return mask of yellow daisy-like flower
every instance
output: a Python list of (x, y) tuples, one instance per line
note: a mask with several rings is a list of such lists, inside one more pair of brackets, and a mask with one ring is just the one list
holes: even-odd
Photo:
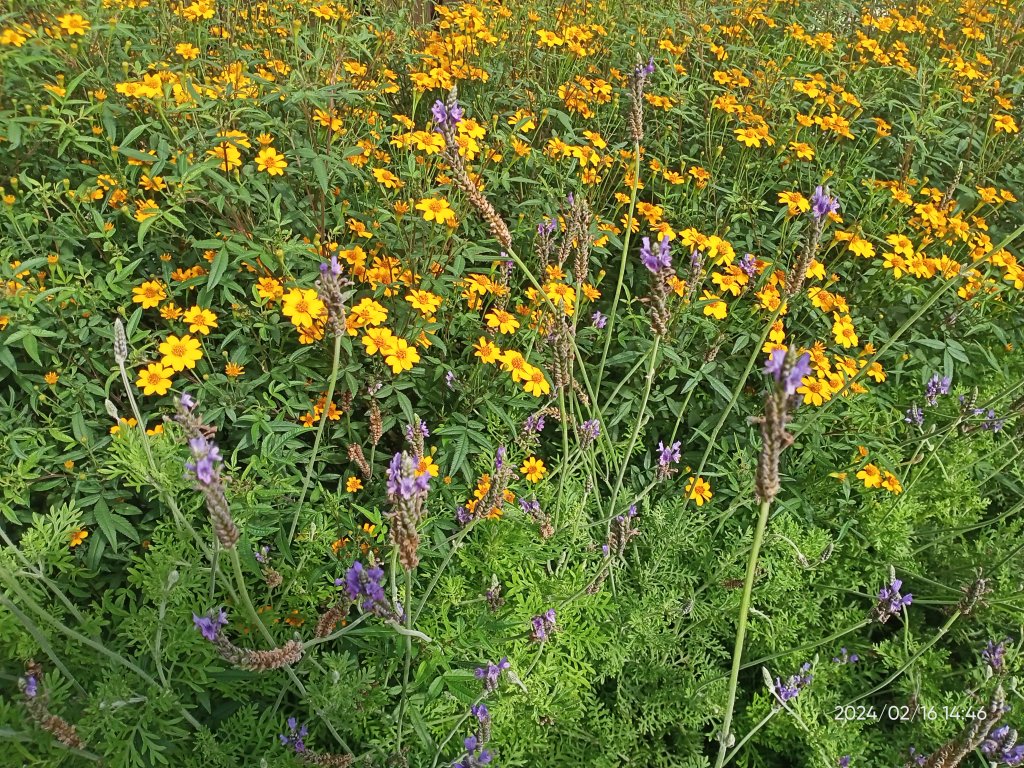
[(192, 370), (202, 357), (199, 340), (188, 335), (180, 337), (171, 335), (159, 345), (159, 350), (163, 356), (160, 364), (176, 372), (186, 369)]
[(511, 313), (503, 310), (493, 310), (485, 316), (488, 328), (498, 329), (499, 333), (513, 333), (520, 327), (519, 323)]
[(534, 456), (530, 456), (524, 462), (520, 469), (526, 479), (533, 483), (539, 482), (547, 472), (547, 469), (542, 461)]
[(372, 173), (376, 181), (382, 186), (387, 189), (398, 189), (403, 188), (404, 184), (399, 177), (389, 170), (380, 168), (374, 168)]
[(432, 316), (444, 301), (441, 297), (428, 291), (422, 290), (412, 290), (405, 298), (414, 308), (426, 317)]
[(502, 350), (485, 337), (481, 336), (476, 344), (474, 344), (474, 355), (480, 359), (483, 363), (490, 364), (496, 362), (502, 355)]
[(184, 312), (184, 322), (189, 324), (189, 328), (190, 332), (208, 335), (211, 329), (218, 327), (217, 317), (211, 310), (197, 306), (194, 306)]
[(367, 354), (372, 355), (376, 354), (380, 352), (386, 357), (394, 345), (396, 338), (390, 329), (383, 327), (369, 329), (363, 336), (361, 340), (365, 347)]
[(317, 293), (314, 289), (303, 289), (293, 288), (284, 295), (282, 313), (289, 318), (293, 325), (300, 328), (306, 328), (314, 326), (314, 320), (321, 318), (325, 313), (326, 309), (324, 303), (318, 298)]
[(536, 397), (540, 397), (547, 394), (551, 391), (550, 385), (546, 378), (541, 370), (533, 366), (529, 366), (523, 384), (525, 390)]
[(880, 488), (882, 483), (882, 473), (876, 465), (869, 463), (862, 469), (856, 473), (856, 477), (863, 481), (865, 488)]
[(157, 307), (166, 297), (166, 292), (161, 282), (154, 280), (145, 282), (133, 289), (133, 302), (141, 304), (144, 309), (149, 309)]
[(256, 157), (255, 162), (258, 170), (266, 173), (271, 176), (279, 176), (284, 174), (284, 170), (288, 164), (285, 159), (285, 156), (272, 147), (266, 147), (260, 150)]
[(85, 19), (80, 14), (74, 13), (69, 13), (57, 17), (57, 21), (61, 28), (69, 35), (75, 35), (84, 36), (91, 26), (90, 22)]
[(694, 501), (698, 506), (702, 506), (705, 502), (710, 501), (713, 496), (710, 483), (702, 478), (698, 477), (691, 477), (688, 481), (685, 490), (689, 499)]
[(161, 396), (166, 394), (170, 387), (171, 383), (170, 375), (173, 372), (159, 363), (153, 363), (141, 372), (135, 384), (142, 390), (144, 395), (150, 395), (155, 394)]
[(220, 169), (226, 172), (236, 169), (242, 165), (241, 155), (239, 149), (233, 144), (226, 142), (222, 142), (216, 147), (207, 151), (207, 154), (220, 160)]
[(415, 207), (422, 212), (424, 220), (429, 222), (433, 221), (442, 224), (447, 224), (455, 221), (455, 215), (447, 200), (443, 198), (424, 198), (419, 201)]
[(409, 370), (420, 360), (420, 356), (415, 347), (408, 344), (404, 338), (396, 337), (392, 346), (385, 357), (385, 361), (387, 365), (391, 366), (393, 373), (398, 374), (405, 370)]
[(702, 295), (703, 299), (708, 302), (704, 307), (703, 312), (706, 315), (718, 320), (724, 319), (728, 313), (728, 308), (725, 302), (721, 300), (718, 296), (711, 293), (705, 290)]
[(244, 366), (234, 362), (229, 361), (225, 366), (225, 375), (231, 378), (235, 378), (244, 374)]
[(346, 491), (350, 493), (355, 493), (363, 488), (363, 484), (360, 478), (351, 475), (346, 481)]
[(266, 300), (275, 300), (279, 298), (283, 295), (283, 287), (280, 281), (273, 277), (261, 277), (257, 282), (257, 292), (259, 297)]
[(69, 546), (73, 548), (82, 544), (89, 535), (88, 531), (84, 529), (79, 529), (71, 533)]

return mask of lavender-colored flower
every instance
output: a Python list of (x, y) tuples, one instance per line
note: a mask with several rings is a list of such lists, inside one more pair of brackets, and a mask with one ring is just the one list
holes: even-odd
[(323, 262), (318, 266), (322, 275), (327, 275), (328, 273), (336, 277), (340, 276), (342, 272), (342, 267), (338, 259), (336, 254), (333, 254), (328, 262)]
[(702, 251), (698, 249), (694, 249), (691, 254), (690, 261), (691, 270), (695, 273), (699, 273), (703, 266), (703, 255)]
[(1010, 642), (1010, 637), (1005, 640), (998, 643), (989, 640), (986, 647), (981, 654), (982, 658), (995, 674), (1001, 673), (1004, 668), (1005, 660), (1004, 658), (1006, 649), (1005, 643)]
[(840, 655), (832, 659), (833, 663), (840, 664), (850, 664), (857, 663), (861, 658), (855, 653), (849, 653), (846, 647), (842, 647), (840, 650)]
[(849, 768), (851, 757), (852, 756), (847, 755), (840, 757), (837, 763), (838, 768)]
[(782, 384), (787, 397), (794, 395), (801, 384), (802, 379), (811, 373), (810, 358), (809, 353), (804, 353), (797, 358), (791, 368), (787, 372), (786, 367), (787, 354), (786, 350), (776, 349), (771, 352), (765, 364), (764, 372), (772, 376), (776, 382)]
[(519, 498), (519, 504), (524, 512), (532, 516), (541, 512), (541, 506), (539, 500), (534, 499)]
[(744, 257), (740, 260), (738, 266), (748, 278), (752, 278), (756, 271), (756, 259), (752, 253), (746, 253)]
[(552, 235), (557, 229), (558, 224), (556, 219), (547, 219), (538, 223), (537, 229), (538, 235)]
[(304, 724), (299, 726), (296, 717), (290, 717), (287, 721), (288, 733), (279, 734), (279, 739), (282, 746), (292, 746), (296, 753), (303, 753), (306, 749), (304, 740), (308, 733), (308, 727)]
[(210, 487), (217, 479), (218, 475), (217, 471), (222, 460), (222, 456), (218, 447), (203, 435), (198, 435), (188, 440), (194, 461), (184, 463), (187, 470), (192, 473), (201, 486)]
[(921, 427), (924, 422), (924, 415), (920, 408), (915, 403), (906, 412), (904, 420), (906, 423), (915, 425)]
[(257, 561), (262, 564), (266, 564), (269, 559), (269, 553), (270, 549), (269, 545), (265, 545), (254, 551), (254, 556)]
[(36, 698), (38, 691), (38, 678), (33, 674), (29, 674), (24, 679), (24, 686), (23, 690), (26, 697), (31, 698)]
[(206, 615), (202, 616), (193, 613), (193, 621), (194, 625), (201, 633), (206, 640), (213, 642), (217, 640), (220, 628), (228, 624), (228, 620), (226, 610), (222, 608), (216, 613), (210, 611)]
[(658, 450), (659, 448), (659, 466), (664, 469), (671, 464), (678, 463), (681, 459), (681, 441), (677, 441), (666, 447), (662, 441), (659, 441)]
[(463, 505), (459, 505), (456, 510), (455, 517), (457, 523), (461, 526), (465, 526), (474, 519), (473, 513), (464, 506)]
[(581, 431), (583, 438), (583, 444), (585, 445), (596, 441), (600, 434), (600, 423), (598, 419), (592, 419), (582, 423), (581, 427)]
[(410, 456), (404, 452), (395, 453), (388, 467), (386, 488), (389, 496), (395, 501), (409, 501), (427, 493), (431, 476), (428, 471), (417, 475)]
[(599, 311), (595, 311), (591, 317), (592, 322), (592, 326), (600, 330), (605, 328), (608, 318), (608, 317)]
[(656, 251), (652, 249), (649, 236), (642, 239), (641, 260), (646, 268), (652, 273), (657, 274), (663, 270), (671, 269), (671, 262), (670, 241), (667, 235), (664, 235), (658, 245)]
[(183, 392), (178, 399), (178, 403), (183, 410), (190, 411), (196, 406), (196, 401), (189, 393)]
[(1016, 730), (1008, 725), (1003, 725), (991, 731), (986, 739), (982, 743), (980, 749), (987, 758), (996, 764), (1010, 766), (1019, 766), (1024, 764), (1024, 745), (1016, 744), (1018, 735)]
[(385, 618), (395, 618), (395, 613), (387, 598), (382, 583), (384, 575), (383, 569), (378, 566), (372, 566), (367, 570), (360, 561), (356, 561), (347, 571), (344, 578), (335, 580), (337, 586), (344, 585), (348, 598), (354, 602), (361, 600), (361, 609), (367, 613), (372, 613)]
[(534, 616), (531, 620), (531, 639), (535, 641), (543, 641), (548, 639), (549, 634), (557, 631), (556, 618), (556, 614), (554, 609), (549, 609), (540, 615)]
[(940, 378), (937, 374), (933, 374), (926, 385), (925, 397), (928, 405), (933, 406), (937, 405), (938, 396), (948, 394), (951, 383), (950, 377), (944, 377)]
[(446, 384), (449, 389), (454, 389), (458, 381), (458, 378), (454, 371), (450, 370), (446, 372), (445, 379)]
[(486, 667), (477, 668), (474, 673), (476, 678), (482, 681), (486, 692), (491, 693), (497, 689), (500, 679), (501, 673), (510, 668), (510, 664), (507, 657), (502, 657), (500, 661), (496, 664), (488, 662)]
[[(995, 433), (1001, 432), (1005, 425), (1005, 419), (997, 418), (994, 410), (989, 409), (986, 415), (986, 419), (981, 423), (980, 427), (981, 429)], [(977, 409), (980, 411), (983, 409)]]
[(909, 606), (912, 601), (913, 594), (901, 595), (902, 580), (894, 578), (890, 584), (879, 590), (877, 603), (872, 613), (872, 618), (880, 623), (886, 623), (891, 617), (900, 613), (902, 609)]
[(411, 424), (406, 426), (405, 433), (407, 440), (412, 444), (416, 439), (417, 434), (424, 438), (430, 437), (430, 433), (426, 423), (420, 420), (417, 427)]
[(820, 221), (829, 214), (834, 213), (838, 213), (840, 206), (839, 198), (832, 196), (829, 187), (818, 185), (810, 200), (811, 208), (811, 213), (816, 221)]
[(781, 702), (785, 703), (797, 697), (805, 686), (807, 686), (813, 679), (813, 675), (809, 674), (811, 667), (810, 663), (805, 663), (801, 668), (800, 672), (792, 676), (784, 683), (778, 676), (775, 680), (773, 688), (774, 692)]
[(541, 432), (544, 428), (545, 424), (545, 418), (543, 414), (536, 414), (527, 417), (523, 424), (523, 431), (528, 434)]

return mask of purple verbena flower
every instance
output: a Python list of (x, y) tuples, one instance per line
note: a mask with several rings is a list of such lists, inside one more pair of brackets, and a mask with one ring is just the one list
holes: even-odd
[(279, 739), (282, 746), (292, 746), (296, 753), (301, 753), (306, 750), (304, 740), (308, 733), (308, 727), (304, 724), (299, 726), (296, 717), (289, 717), (287, 721), (288, 733), (279, 734)]
[(774, 692), (781, 702), (785, 703), (797, 697), (805, 686), (807, 686), (813, 679), (813, 675), (809, 674), (811, 667), (810, 663), (805, 663), (801, 668), (800, 672), (792, 676), (785, 682), (777, 677), (773, 687)]
[(549, 634), (557, 630), (556, 619), (556, 614), (554, 609), (549, 609), (542, 614), (531, 618), (531, 626), (532, 628), (530, 636), (533, 641), (543, 641), (548, 639)]
[(592, 326), (600, 330), (605, 328), (608, 318), (608, 317), (599, 311), (595, 311), (591, 317), (592, 322)]
[(681, 460), (681, 441), (677, 441), (668, 446), (664, 445), (663, 441), (659, 441), (658, 449), (659, 451), (659, 466), (664, 469), (672, 464), (677, 463)]
[(361, 610), (367, 613), (372, 613), (383, 618), (394, 619), (396, 613), (391, 607), (382, 584), (384, 575), (383, 569), (378, 566), (372, 566), (367, 570), (360, 561), (356, 561), (346, 572), (344, 579), (335, 580), (336, 585), (340, 586), (344, 584), (348, 598), (354, 602), (361, 600)]
[(476, 678), (482, 681), (486, 692), (491, 693), (497, 689), (501, 673), (509, 668), (510, 664), (507, 657), (502, 657), (500, 661), (496, 664), (488, 662), (486, 667), (477, 668), (474, 673)]

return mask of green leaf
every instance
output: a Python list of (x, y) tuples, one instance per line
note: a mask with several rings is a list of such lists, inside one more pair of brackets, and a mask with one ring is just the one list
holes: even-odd
[(212, 290), (219, 284), (225, 273), (229, 262), (229, 255), (226, 248), (222, 248), (214, 259), (208, 278), (207, 287)]

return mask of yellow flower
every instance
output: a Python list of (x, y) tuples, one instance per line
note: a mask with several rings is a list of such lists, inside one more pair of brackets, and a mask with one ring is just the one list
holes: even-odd
[(244, 366), (234, 362), (229, 361), (225, 367), (225, 375), (232, 379), (244, 374)]
[(355, 493), (363, 488), (363, 484), (360, 478), (353, 476), (349, 476), (346, 481), (346, 491), (350, 493)]
[(284, 295), (284, 300), (282, 312), (297, 327), (310, 327), (314, 325), (314, 320), (321, 318), (325, 314), (326, 308), (322, 301), (318, 298), (317, 293), (314, 289), (302, 289), (294, 288)]
[(739, 128), (734, 130), (737, 141), (743, 144), (747, 147), (761, 147), (762, 137), (756, 128), (746, 127), (748, 128)]
[(382, 186), (387, 189), (398, 189), (403, 188), (404, 184), (399, 177), (389, 170), (380, 168), (373, 168), (372, 173), (376, 181)]
[(521, 353), (513, 350), (507, 350), (501, 356), (501, 360), (503, 369), (511, 373), (513, 381), (517, 383), (525, 379), (529, 365), (523, 357)]
[(199, 340), (185, 334), (181, 338), (171, 335), (159, 345), (159, 350), (163, 356), (160, 364), (176, 372), (186, 369), (193, 369), (198, 361), (202, 358), (202, 353)]
[(274, 300), (280, 298), (283, 294), (283, 288), (280, 281), (273, 277), (261, 277), (257, 282), (257, 293), (260, 298), (268, 300)]
[(175, 52), (184, 60), (195, 60), (200, 54), (200, 49), (197, 47), (189, 43), (178, 43), (175, 48)]
[(90, 28), (90, 22), (86, 20), (80, 15), (76, 13), (69, 13), (58, 17), (56, 19), (60, 26), (67, 34), (83, 36)]
[(385, 327), (378, 328), (370, 328), (362, 338), (362, 342), (366, 348), (367, 354), (373, 355), (380, 351), (386, 357), (392, 348), (395, 342), (395, 337), (391, 330)]
[(858, 339), (851, 318), (847, 315), (841, 315), (834, 313), (834, 323), (832, 329), (836, 342), (846, 348), (852, 347), (858, 345)]
[(190, 332), (206, 335), (210, 334), (210, 329), (218, 327), (218, 322), (216, 316), (211, 310), (197, 306), (193, 306), (184, 313), (184, 322), (189, 324), (189, 328)]
[(788, 205), (787, 215), (793, 217), (810, 210), (810, 203), (801, 193), (794, 191), (786, 191), (778, 194), (778, 203)]
[(533, 456), (529, 456), (519, 469), (530, 482), (537, 483), (543, 478), (547, 471), (543, 461)]
[(166, 293), (162, 283), (154, 280), (145, 282), (133, 289), (133, 302), (141, 304), (144, 309), (156, 308), (166, 297)]
[(519, 328), (520, 324), (511, 313), (503, 310), (494, 310), (485, 316), (489, 328), (498, 329), (499, 333), (513, 333)]
[(271, 176), (279, 175), (284, 175), (284, 170), (288, 164), (285, 159), (285, 156), (272, 147), (266, 147), (259, 151), (255, 160), (258, 170), (266, 173)]
[(832, 393), (827, 382), (814, 377), (809, 376), (802, 379), (802, 385), (797, 389), (797, 393), (804, 395), (804, 401), (813, 406), (819, 406), (831, 399)]
[(420, 461), (415, 472), (418, 477), (425, 473), (429, 473), (431, 477), (437, 477), (439, 473), (439, 468), (431, 456), (424, 456)]
[(207, 151), (208, 155), (215, 157), (220, 160), (220, 168), (224, 171), (230, 171), (240, 167), (242, 163), (240, 152), (235, 145), (227, 142), (221, 142), (218, 146), (213, 149)]
[(789, 147), (800, 160), (810, 161), (814, 159), (815, 153), (814, 149), (808, 144), (801, 142), (790, 142)]
[(434, 221), (441, 224), (446, 224), (455, 220), (455, 215), (447, 200), (443, 198), (423, 198), (416, 204), (416, 209), (422, 211), (424, 220), (429, 222)]
[(708, 302), (704, 307), (703, 311), (705, 315), (710, 316), (718, 320), (722, 320), (727, 316), (728, 310), (726, 303), (717, 296), (705, 290), (702, 295), (703, 299)]
[(549, 383), (541, 370), (533, 366), (529, 366), (526, 370), (524, 382), (523, 384), (525, 391), (537, 397), (550, 393), (551, 389)]
[(47, 385), (54, 386), (57, 382), (60, 376), (54, 371), (50, 371), (44, 375), (44, 380)]
[(420, 359), (420, 355), (414, 346), (410, 346), (403, 338), (396, 337), (392, 346), (385, 358), (386, 365), (390, 365), (394, 374), (398, 374), (405, 370), (411, 369)]
[(89, 535), (88, 531), (84, 529), (79, 529), (71, 533), (69, 546), (73, 548), (82, 544)]
[(432, 316), (440, 306), (443, 300), (440, 296), (424, 290), (412, 290), (405, 298), (414, 308), (426, 317)]
[(502, 356), (502, 350), (485, 337), (481, 336), (476, 344), (474, 344), (474, 355), (480, 359), (484, 364), (492, 364)]
[(1015, 133), (1019, 132), (1018, 126), (1012, 115), (1006, 114), (1001, 114), (997, 115), (992, 115), (993, 121), (993, 126), (996, 132)]
[(885, 470), (881, 485), (881, 486), (893, 494), (898, 494), (904, 490), (897, 477)]
[(709, 482), (699, 477), (690, 477), (687, 483), (685, 490), (687, 494), (687, 498), (696, 502), (697, 506), (701, 506), (712, 498), (712, 490)]
[(856, 477), (863, 481), (865, 488), (877, 488), (881, 487), (882, 481), (882, 476), (881, 472), (877, 466), (869, 463), (864, 468), (857, 472)]
[(171, 384), (170, 376), (172, 371), (159, 363), (152, 363), (145, 370), (141, 371), (136, 383), (139, 388), (143, 390), (143, 394), (147, 395), (156, 394), (161, 396), (166, 394)]

